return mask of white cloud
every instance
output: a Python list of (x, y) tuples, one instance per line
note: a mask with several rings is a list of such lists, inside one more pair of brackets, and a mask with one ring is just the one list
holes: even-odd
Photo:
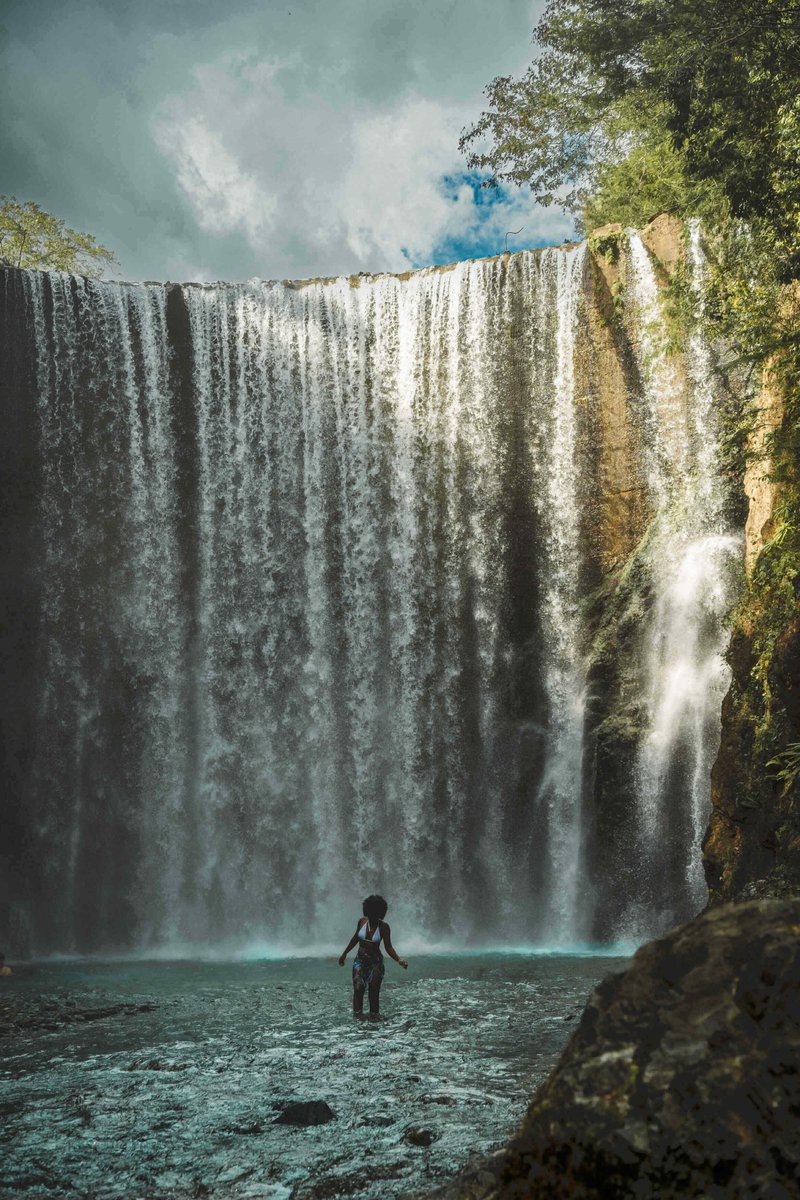
[(502, 249), (505, 231), (525, 224), (527, 237), (516, 245), (541, 239), (557, 241), (569, 236), (573, 223), (557, 210), (544, 210), (533, 202), (529, 192), (517, 191), (495, 204), (478, 204), (472, 187), (463, 178), (465, 167), (457, 147), (459, 133), (466, 116), (455, 107), (415, 98), (403, 102), (390, 111), (353, 124), (353, 153), (336, 195), (340, 218), (346, 230), (348, 244), (359, 257), (396, 271), (431, 260), (444, 245), (491, 243), (498, 251)]
[(200, 228), (215, 234), (242, 232), (253, 245), (273, 228), (278, 210), (276, 198), (226, 150), (222, 133), (211, 131), (202, 117), (178, 118), (171, 120), (164, 119), (156, 125), (155, 136), (160, 147), (174, 162), (177, 183), (192, 205)]
[(530, 35), (545, 0), (411, 0), (304, 0), (297, 4), (227, 0), (223, 6), (199, 0), (142, 0), (133, 6), (83, 0), (79, 6), (6, 0), (8, 44), (0, 80), (4, 121), (0, 123), (0, 154), (9, 188), (93, 233), (117, 252), (127, 278), (289, 276), (383, 269), (502, 247), (504, 229), (527, 225), (516, 245), (562, 238), (570, 226), (556, 212), (536, 212), (524, 192), (499, 206), (477, 205), (469, 187), (445, 185), (446, 176), (464, 172), (456, 141), (462, 126), (472, 124), (482, 108), (482, 87), (496, 75), (520, 74), (531, 56)]
[(443, 179), (450, 171), (461, 169), (455, 150), (459, 125), (451, 110), (430, 101), (411, 98), (390, 112), (362, 118), (352, 126), (352, 153), (335, 193), (338, 215), (346, 233), (347, 244), (361, 262), (372, 261), (379, 267), (400, 270), (430, 258), (448, 232), (462, 224), (466, 195), (459, 193), (454, 201), (444, 193)]
[(337, 274), (360, 270), (402, 270), (475, 248), (490, 252), (501, 251), (506, 230), (526, 226), (515, 247), (561, 240), (570, 234), (572, 222), (557, 210), (543, 210), (522, 190), (491, 204), (481, 204), (464, 178), (465, 164), (458, 150), (459, 131), (475, 114), (475, 108), (409, 93), (378, 106), (357, 101), (337, 73), (312, 72), (296, 53), (272, 62), (247, 53), (228, 54), (194, 69), (192, 88), (163, 102), (153, 124), (157, 144), (172, 163), (176, 182), (202, 229), (213, 235), (240, 234), (250, 246), (253, 273), (268, 277)]

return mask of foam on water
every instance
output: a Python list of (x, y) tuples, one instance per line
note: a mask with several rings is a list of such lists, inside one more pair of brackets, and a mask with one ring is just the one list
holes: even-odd
[[(387, 967), (380, 1023), (355, 1022), (350, 1012), (349, 971), (314, 961), (186, 964), (74, 964), (43, 967), (12, 980), (16, 1001), (35, 1024), (1, 1041), (0, 1074), (3, 1090), (3, 1186), (15, 1192), (88, 1192), (104, 1200), (165, 1194), (187, 1198), (205, 1189), (226, 1197), (288, 1194), (306, 1200), (356, 1191), (393, 1198), (431, 1189), (456, 1172), (470, 1156), (488, 1153), (504, 1141), (563, 1047), (594, 984), (621, 961), (472, 955), (417, 959), (407, 973)], [(328, 1124), (307, 1128), (274, 1124), (283, 1104), (300, 1100), (324, 1100), (336, 1115)], [(59, 1013), (118, 1004), (149, 1006), (148, 1010), (58, 1026)], [(427, 1149), (405, 1140), (408, 1129), (423, 1127), (432, 1137)], [(48, 1027), (35, 1029), (37, 1014)]]

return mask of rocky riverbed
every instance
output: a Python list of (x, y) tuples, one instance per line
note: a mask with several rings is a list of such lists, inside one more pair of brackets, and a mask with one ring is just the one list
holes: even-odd
[(315, 959), (249, 963), (59, 964), (29, 968), (3, 983), (0, 995), (0, 1154), (3, 1164), (0, 1197), (91, 1197), (95, 1200), (210, 1196), (313, 1200), (342, 1196), (397, 1197), (438, 1185), (452, 1177), (472, 1154), (488, 1154), (504, 1143), (524, 1112), (531, 1093), (552, 1068), (597, 980), (625, 964), (609, 958), (475, 954), (471, 956), (415, 958), (407, 975), (388, 964), (381, 1022), (354, 1022), (349, 1010), (348, 970)]

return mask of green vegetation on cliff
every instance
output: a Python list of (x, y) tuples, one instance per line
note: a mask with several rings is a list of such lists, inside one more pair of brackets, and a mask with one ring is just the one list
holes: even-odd
[[(712, 817), (704, 848), (708, 881), (713, 899), (739, 899), (754, 895), (784, 895), (800, 892), (800, 602), (800, 351), (796, 338), (797, 308), (790, 293), (775, 297), (772, 331), (764, 333), (762, 402), (752, 413), (749, 472), (770, 490), (769, 507), (761, 513), (751, 499), (751, 516), (757, 515), (755, 534), (758, 553), (752, 565), (747, 591), (734, 614), (729, 658), (734, 675), (723, 713), (722, 744), (712, 778)], [(744, 333), (752, 332), (751, 314), (746, 308), (740, 320)]]
[(723, 414), (726, 448), (724, 467), (748, 484), (750, 564), (748, 587), (732, 617), (730, 660), (734, 678), (724, 706), (722, 744), (712, 780), (713, 814), (704, 849), (712, 899), (800, 891), (800, 131), (800, 0), (550, 0), (535, 34), (540, 53), (522, 78), (498, 77), (486, 89), (489, 107), (461, 138), (471, 166), (490, 171), (489, 185), (505, 180), (528, 186), (542, 203), (557, 203), (574, 213), (586, 230), (612, 222), (641, 227), (659, 212), (702, 220), (710, 269), (705, 294), (699, 303), (679, 268), (668, 283), (677, 328), (701, 320), (717, 344), (727, 346), (726, 367), (748, 372), (760, 386), (751, 405), (732, 404)]

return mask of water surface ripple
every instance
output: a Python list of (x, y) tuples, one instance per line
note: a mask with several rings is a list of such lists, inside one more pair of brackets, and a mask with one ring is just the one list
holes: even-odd
[[(506, 1139), (572, 1031), (588, 994), (599, 979), (622, 966), (624, 960), (591, 956), (477, 954), (414, 958), (407, 975), (388, 963), (380, 1023), (354, 1022), (350, 1010), (349, 971), (319, 958), (243, 963), (52, 964), (4, 981), (0, 1006), (40, 1018), (50, 1027), (19, 1029), (0, 1040), (2, 1196), (124, 1198), (225, 1196), (294, 1200), (340, 1196), (399, 1197), (428, 1189), (455, 1173), (470, 1157), (491, 1151)], [(298, 1100), (325, 1100), (336, 1115), (328, 1124), (307, 1128), (274, 1123), (283, 1105)], [(64, 1023), (70, 1013), (123, 1004), (157, 1008)], [(409, 1129), (428, 1130), (433, 1139), (427, 1148), (408, 1141)]]

